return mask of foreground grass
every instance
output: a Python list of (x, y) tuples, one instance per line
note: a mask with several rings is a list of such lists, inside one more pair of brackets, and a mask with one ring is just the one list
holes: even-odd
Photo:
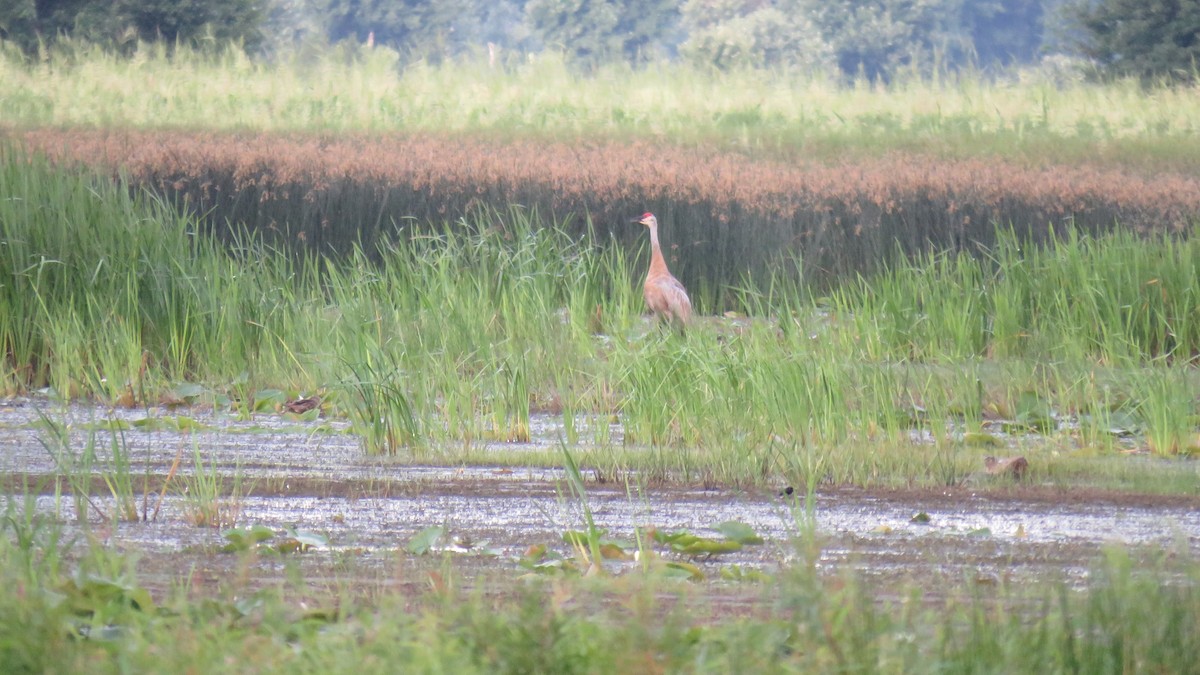
[[(458, 461), (478, 442), (527, 440), (531, 413), (560, 415), (566, 444), (599, 448), (593, 461), (609, 470), (638, 469), (654, 476), (743, 482), (784, 475), (798, 482), (957, 484), (988, 448), (997, 427), (1050, 439), (1051, 452), (1090, 457), (1127, 449), (1117, 434), (1134, 434), (1136, 447), (1168, 458), (1195, 453), (1197, 442), (1196, 357), (1200, 352), (1200, 239), (1138, 237), (1121, 231), (1097, 238), (1071, 234), (1034, 248), (1003, 232), (986, 260), (961, 254), (932, 255), (838, 287), (818, 298), (789, 271), (730, 290), (742, 318), (708, 317), (680, 336), (645, 325), (636, 270), (626, 249), (600, 237), (575, 238), (524, 211), (492, 212), (335, 261), (274, 250), (245, 235), (226, 247), (164, 204), (106, 180), (56, 169), (10, 153), (0, 169), (3, 240), (0, 340), (6, 354), (0, 384), (9, 395), (47, 390), (63, 398), (90, 397), (127, 406), (188, 401), (253, 410), (260, 392), (321, 393), (329, 413), (350, 417), (369, 452), (405, 453), (424, 461)], [(628, 452), (610, 435), (613, 416), (621, 422), (625, 447), (658, 447), (658, 452)]]
[(162, 45), (143, 45), (131, 59), (84, 47), (63, 47), (30, 64), (8, 51), (0, 59), (0, 120), (19, 126), (76, 126), (291, 131), (450, 131), (565, 138), (669, 138), (680, 143), (713, 143), (762, 152), (828, 157), (913, 149), (953, 156), (998, 155), (1057, 161), (1109, 159), (1125, 163), (1196, 168), (1200, 98), (1194, 88), (1145, 92), (1134, 81), (1099, 87), (1047, 74), (1028, 73), (1014, 82), (991, 83), (972, 76), (902, 81), (888, 87), (838, 85), (818, 76), (765, 72), (712, 73), (675, 65), (635, 70), (615, 68), (581, 78), (548, 54), (490, 67), (481, 61), (399, 67), (397, 54), (381, 48), (304, 55), (272, 64), (250, 61), (235, 49), (198, 52), (179, 47), (171, 56)]
[[(311, 584), (301, 576), (265, 589), (243, 585), (236, 574), (204, 592), (182, 578), (174, 591), (153, 594), (140, 585), (136, 559), (112, 551), (93, 538), (72, 547), (55, 523), (9, 504), (0, 527), (0, 656), (9, 672), (247, 671), (330, 672), (557, 672), (1085, 672), (1090, 673), (1195, 672), (1194, 656), (1200, 648), (1200, 569), (1186, 557), (1137, 556), (1114, 550), (1097, 562), (1081, 589), (1053, 579), (1027, 587), (965, 583), (930, 605), (915, 590), (887, 589), (895, 601), (881, 602), (851, 572), (830, 576), (816, 572), (813, 540), (802, 536), (796, 543), (797, 564), (761, 579), (760, 585), (697, 585), (650, 570), (634, 570), (618, 576), (461, 579), (449, 557), (439, 569), (415, 573), (414, 583), (367, 588), (340, 585), (335, 578)], [(253, 552), (237, 554), (242, 570), (261, 564)]]

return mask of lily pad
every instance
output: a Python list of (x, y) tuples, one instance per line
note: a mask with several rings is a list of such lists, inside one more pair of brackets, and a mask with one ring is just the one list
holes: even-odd
[(287, 401), (287, 395), (283, 391), (276, 389), (263, 389), (254, 394), (253, 412), (261, 412), (274, 410), (282, 406)]
[(600, 552), (602, 557), (607, 560), (626, 560), (631, 557), (623, 548), (612, 542), (605, 542), (600, 545)]
[(110, 607), (125, 606), (142, 611), (153, 612), (155, 607), (149, 592), (144, 588), (120, 580), (91, 575), (82, 575), (64, 584), (63, 589), (73, 613), (83, 616), (93, 616), (103, 612)]
[(408, 552), (415, 555), (424, 555), (432, 551), (434, 547), (445, 533), (445, 528), (441, 526), (426, 527), (410, 540), (406, 547)]
[(313, 550), (328, 548), (329, 542), (326, 536), (311, 531), (298, 529), (288, 530), (289, 537), (287, 538), (295, 543), (293, 552), (306, 552)]
[(771, 576), (759, 569), (750, 567), (744, 567), (740, 565), (730, 565), (721, 568), (719, 572), (721, 579), (730, 581), (760, 583), (766, 583), (771, 581)]
[(229, 542), (220, 550), (225, 553), (246, 551), (275, 536), (274, 531), (262, 525), (255, 525), (249, 528), (235, 528), (222, 533), (222, 537)]
[(190, 404), (193, 403), (204, 394), (206, 390), (202, 385), (196, 383), (182, 382), (169, 391), (174, 397)]
[(998, 447), (1003, 445), (1002, 441), (994, 435), (984, 432), (966, 432), (963, 436), (963, 441), (967, 446), (974, 447)]
[(1022, 393), (1017, 403), (1015, 425), (1029, 430), (1041, 433), (1052, 431), (1057, 426), (1051, 406), (1037, 392), (1027, 391)]
[(726, 539), (737, 542), (741, 544), (761, 544), (764, 540), (748, 525), (738, 521), (727, 521), (711, 527), (712, 529), (722, 534)]
[(665, 561), (660, 569), (664, 576), (687, 579), (693, 581), (705, 581), (705, 575), (696, 565), (681, 561)]
[(672, 549), (679, 553), (687, 555), (715, 555), (739, 551), (744, 547), (740, 542), (728, 540), (721, 540), (702, 538), (697, 538), (681, 545), (672, 544)]

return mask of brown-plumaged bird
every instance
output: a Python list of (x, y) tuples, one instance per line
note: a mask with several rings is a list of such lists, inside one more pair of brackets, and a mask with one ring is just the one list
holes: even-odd
[(668, 270), (659, 242), (656, 217), (651, 213), (647, 212), (634, 221), (646, 226), (650, 232), (652, 255), (649, 271), (644, 284), (644, 296), (647, 304), (657, 317), (676, 322), (681, 327), (689, 322), (692, 310), (690, 299), (684, 287)]

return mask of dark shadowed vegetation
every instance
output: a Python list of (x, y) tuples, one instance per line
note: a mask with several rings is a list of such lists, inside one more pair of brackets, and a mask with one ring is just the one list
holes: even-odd
[(482, 211), (504, 211), (513, 203), (565, 226), (571, 236), (591, 235), (632, 245), (640, 232), (628, 226), (629, 217), (650, 209), (659, 215), (672, 269), (712, 310), (731, 308), (730, 290), (747, 278), (764, 280), (794, 260), (802, 262), (806, 283), (823, 285), (840, 276), (871, 272), (896, 256), (942, 251), (982, 255), (997, 244), (996, 231), (1012, 231), (1021, 243), (1041, 244), (1069, 231), (1102, 234), (1115, 226), (1148, 235), (1185, 235), (1200, 211), (1200, 178), (1184, 173), (1146, 173), (1130, 169), (1076, 165), (1028, 166), (992, 158), (945, 159), (907, 154), (842, 162), (755, 160), (740, 153), (688, 149), (646, 142), (570, 144), (564, 142), (506, 141), (432, 135), (341, 137), (43, 130), (19, 135), (20, 142), (63, 163), (102, 167), (156, 193), (180, 209), (202, 215), (212, 229), (227, 236), (246, 229), (273, 246), (306, 248), (319, 254), (346, 254), (358, 245), (370, 253), (388, 236), (423, 233)]

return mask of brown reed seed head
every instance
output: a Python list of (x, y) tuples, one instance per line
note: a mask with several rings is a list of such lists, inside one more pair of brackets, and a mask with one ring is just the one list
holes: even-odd
[(948, 159), (914, 154), (885, 156), (833, 164), (753, 159), (741, 154), (643, 141), (572, 143), (443, 135), (375, 135), (249, 134), (173, 131), (37, 130), (9, 134), (22, 145), (58, 161), (123, 171), (133, 180), (186, 198), (202, 212), (213, 209), (216, 220), (227, 216), (220, 208), (247, 190), (258, 204), (251, 227), (283, 222), (313, 238), (335, 226), (357, 227), (347, 209), (357, 204), (365, 220), (377, 220), (382, 203), (394, 222), (455, 219), (481, 204), (503, 209), (518, 202), (546, 216), (588, 213), (601, 230), (643, 205), (670, 206), (680, 224), (671, 234), (674, 245), (694, 248), (684, 257), (693, 270), (741, 270), (788, 250), (800, 250), (819, 267), (854, 263), (837, 257), (889, 251), (895, 239), (919, 248), (927, 242), (991, 241), (995, 222), (1039, 229), (1070, 220), (1082, 228), (1109, 228), (1115, 221), (1138, 231), (1181, 231), (1200, 213), (1200, 177), (1176, 173), (1141, 174), (1129, 170), (1083, 165), (1030, 167), (992, 158)]

